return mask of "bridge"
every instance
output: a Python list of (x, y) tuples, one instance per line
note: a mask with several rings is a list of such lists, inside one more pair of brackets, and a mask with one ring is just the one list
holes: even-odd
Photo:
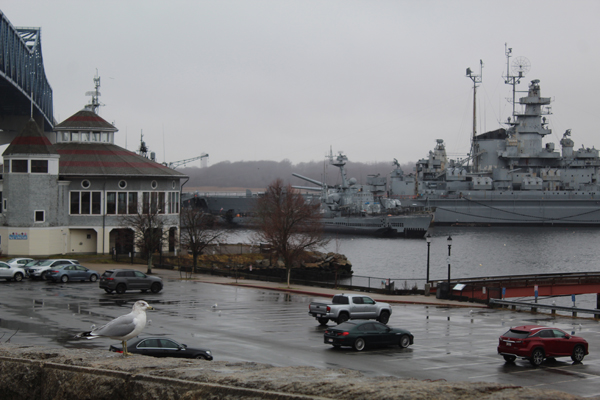
[[(559, 273), (524, 275), (500, 276), (454, 279), (450, 279), (450, 287), (453, 288), (451, 295), (455, 298), (463, 298), (488, 302), (492, 299), (502, 299), (528, 297), (535, 297), (537, 292), (537, 297), (560, 296), (586, 294), (597, 294), (597, 308), (600, 308), (600, 272), (577, 272), (572, 273)], [(447, 284), (447, 281), (440, 281), (437, 286)]]
[(17, 28), (12, 25), (2, 11), (0, 11), (0, 130), (0, 145), (8, 143), (12, 140), (31, 116), (35, 119), (40, 127), (47, 132), (52, 131), (54, 125), (52, 89), (49, 84), (44, 71), (41, 43), (41, 29), (32, 27), (22, 28)]

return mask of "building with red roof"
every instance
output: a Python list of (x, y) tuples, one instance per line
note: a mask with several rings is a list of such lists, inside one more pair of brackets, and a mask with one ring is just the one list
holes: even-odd
[(115, 145), (114, 138), (118, 130), (88, 107), (78, 112), (55, 126), (53, 137), (47, 138), (34, 121), (30, 120), (2, 154), (4, 162), (1, 186), (0, 248), (3, 255), (43, 256), (59, 254), (87, 254), (136, 251), (133, 241), (133, 230), (123, 225), (123, 216), (148, 212), (159, 214), (170, 239), (162, 249), (166, 251), (175, 251), (176, 239), (179, 235), (179, 216), (181, 187), (186, 176), (153, 160)]

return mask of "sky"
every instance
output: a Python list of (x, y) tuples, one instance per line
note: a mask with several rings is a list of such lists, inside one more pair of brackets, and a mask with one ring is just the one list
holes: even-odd
[[(14, 26), (42, 27), (42, 50), (46, 75), (53, 89), (55, 118), (59, 123), (87, 105), (96, 70), (101, 79), (100, 115), (119, 129), (115, 143), (134, 151), (139, 147), (140, 134), (159, 162), (176, 162), (209, 153), (209, 165), (224, 161), (285, 160), (296, 163), (322, 160), (329, 151), (346, 153), (350, 161), (376, 162), (396, 159), (403, 163), (425, 158), (439, 139), (444, 139), (449, 155), (462, 157), (469, 151), (472, 128), (473, 82), (465, 76), (467, 66), (478, 75), (483, 60), (482, 83), (477, 92), (477, 133), (498, 129), (511, 113), (511, 87), (503, 83), (507, 68), (505, 45), (513, 49), (511, 62), (525, 56), (531, 66), (518, 88), (525, 91), (530, 81), (539, 78), (543, 97), (553, 98), (549, 127), (554, 131), (543, 141), (558, 143), (566, 129), (571, 129), (575, 147), (600, 145), (595, 119), (600, 83), (600, 2), (596, 0), (411, 1), (299, 0), (256, 1), (252, 0), (101, 0), (3, 0), (0, 9)], [(187, 165), (200, 167), (200, 160)]]

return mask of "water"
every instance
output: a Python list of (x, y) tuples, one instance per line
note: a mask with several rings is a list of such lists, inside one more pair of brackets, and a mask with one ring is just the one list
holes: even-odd
[[(452, 237), (450, 262), (452, 278), (488, 277), (493, 276), (571, 272), (594, 272), (599, 270), (600, 262), (600, 228), (575, 227), (435, 227), (430, 229), (432, 240), (430, 246), (430, 280), (446, 280), (448, 275), (448, 236)], [(414, 280), (421, 280), (420, 286), (425, 282), (427, 261), (427, 244), (425, 239), (379, 238), (359, 236), (335, 235), (324, 250), (345, 254), (352, 264), (354, 274), (382, 278), (387, 278), (400, 282)], [(578, 295), (577, 307), (595, 308), (595, 295)], [(248, 231), (238, 231), (231, 241), (250, 242)], [(569, 298), (558, 300), (556, 304), (573, 306)]]

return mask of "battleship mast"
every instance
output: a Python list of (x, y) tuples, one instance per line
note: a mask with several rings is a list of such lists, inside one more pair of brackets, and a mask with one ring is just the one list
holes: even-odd
[(477, 151), (476, 146), (476, 136), (477, 132), (476, 125), (476, 94), (477, 84), (480, 84), (482, 81), (482, 73), (483, 63), (480, 59), (480, 75), (474, 75), (471, 69), (467, 68), (466, 72), (466, 76), (470, 78), (473, 82), (473, 125), (472, 136), (471, 151), (471, 155), (473, 159), (473, 166), (474, 172), (478, 172), (478, 159), (476, 155)]

